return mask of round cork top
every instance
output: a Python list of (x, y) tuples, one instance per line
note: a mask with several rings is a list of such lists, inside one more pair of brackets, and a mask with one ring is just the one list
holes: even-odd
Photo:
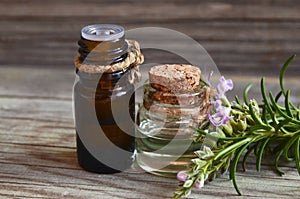
[(198, 87), (200, 80), (201, 72), (199, 68), (198, 67), (186, 64), (165, 64), (161, 65), (158, 65), (151, 68), (149, 72), (149, 80), (152, 87), (159, 90), (168, 92), (170, 91), (176, 93), (185, 93), (194, 91)]

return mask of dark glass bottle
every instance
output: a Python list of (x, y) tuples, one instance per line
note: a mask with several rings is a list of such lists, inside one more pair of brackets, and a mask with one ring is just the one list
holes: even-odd
[[(134, 125), (133, 125), (135, 110), (135, 105), (134, 86), (128, 82), (128, 77), (130, 74), (131, 66), (118, 71), (94, 71), (93, 66), (109, 65), (120, 62), (126, 59), (128, 46), (125, 40), (123, 27), (113, 25), (105, 25), (101, 24), (88, 26), (82, 29), (81, 38), (78, 43), (80, 47), (78, 51), (79, 55), (78, 62), (83, 65), (88, 66), (82, 71), (76, 67), (76, 81), (74, 87), (74, 107), (76, 131), (77, 153), (79, 163), (81, 167), (88, 171), (99, 173), (115, 173), (124, 170), (131, 166), (134, 147)], [(117, 110), (118, 120), (116, 121), (113, 109)]]

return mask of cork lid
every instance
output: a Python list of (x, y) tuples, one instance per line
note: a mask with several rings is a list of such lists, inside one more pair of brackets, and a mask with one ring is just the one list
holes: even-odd
[(151, 68), (149, 72), (149, 80), (152, 87), (159, 90), (169, 92), (167, 91), (171, 91), (175, 93), (179, 93), (192, 92), (197, 88), (200, 82), (201, 71), (198, 67), (186, 64), (164, 64), (162, 65), (158, 65)]

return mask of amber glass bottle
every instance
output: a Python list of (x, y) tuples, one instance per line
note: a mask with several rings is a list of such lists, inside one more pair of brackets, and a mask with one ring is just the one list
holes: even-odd
[[(135, 105), (134, 86), (128, 82), (128, 77), (132, 66), (130, 66), (118, 71), (114, 71), (110, 69), (103, 71), (100, 66), (106, 66), (123, 61), (127, 56), (128, 45), (125, 40), (124, 30), (121, 26), (106, 24), (101, 24), (84, 27), (81, 32), (81, 38), (78, 43), (79, 45), (79, 56), (77, 61), (81, 64), (85, 66), (83, 70), (76, 68), (76, 79), (74, 87), (74, 108), (76, 131), (77, 151), (78, 161), (81, 167), (88, 171), (99, 173), (113, 173), (125, 170), (131, 165), (134, 148), (134, 127), (131, 122), (134, 121)], [(117, 110), (119, 120), (115, 122), (115, 116), (112, 109)], [(95, 66), (97, 66), (99, 71), (95, 70)]]

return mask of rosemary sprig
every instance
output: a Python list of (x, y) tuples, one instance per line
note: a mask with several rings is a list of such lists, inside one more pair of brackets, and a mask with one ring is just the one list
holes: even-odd
[[(281, 69), (279, 79), (280, 91), (275, 98), (271, 91), (267, 95), (264, 78), (261, 79), (261, 86), (262, 104), (258, 104), (254, 99), (248, 101), (248, 95), (251, 85), (247, 86), (244, 91), (244, 103), (236, 96), (234, 101), (230, 103), (230, 116), (232, 117), (227, 123), (217, 127), (217, 132), (210, 132), (206, 130), (196, 129), (196, 140), (204, 142), (210, 139), (217, 140), (212, 149), (204, 145), (202, 150), (194, 152), (198, 157), (193, 159), (191, 169), (186, 172), (187, 178), (185, 182), (181, 182), (179, 188), (174, 194), (174, 198), (180, 198), (191, 193), (191, 189), (199, 182), (204, 182), (207, 178), (213, 180), (218, 174), (223, 173), (229, 169), (229, 176), (233, 183), (235, 189), (240, 196), (242, 194), (238, 186), (236, 178), (236, 171), (239, 160), (243, 157), (242, 161), (244, 171), (246, 168), (246, 161), (252, 152), (256, 157), (256, 169), (260, 172), (262, 158), (269, 151), (275, 156), (274, 165), (275, 169), (280, 176), (285, 173), (279, 169), (279, 162), (283, 156), (285, 160), (294, 162), (300, 176), (300, 105), (296, 106), (290, 101), (290, 90), (286, 90), (284, 86), (284, 75), (289, 65), (295, 57), (293, 54), (285, 63)], [(284, 105), (278, 104), (279, 98), (284, 98)]]

